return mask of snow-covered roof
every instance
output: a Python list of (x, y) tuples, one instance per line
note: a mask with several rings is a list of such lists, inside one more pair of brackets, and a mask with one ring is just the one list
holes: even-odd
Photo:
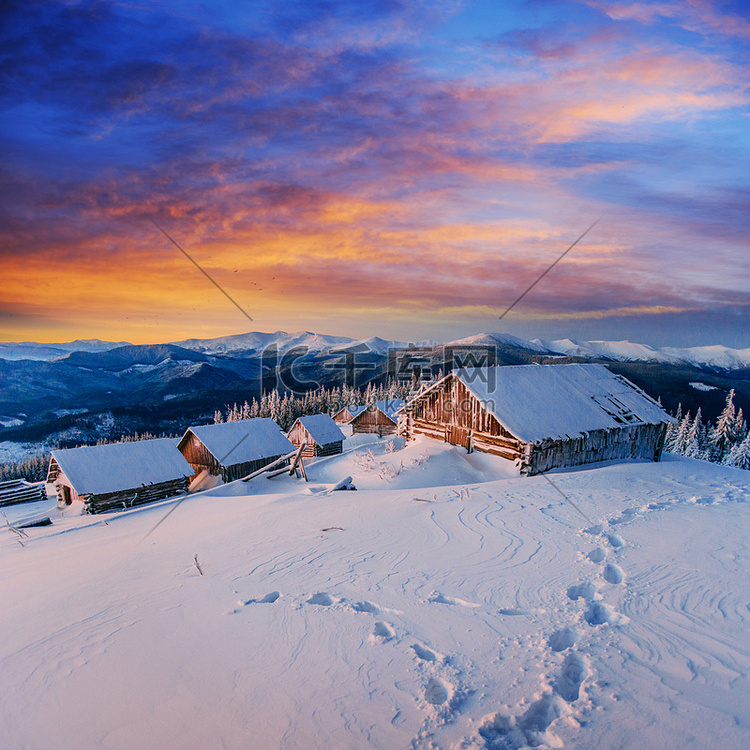
[(216, 459), (225, 467), (240, 463), (251, 462), (292, 452), (294, 447), (281, 431), (278, 425), (271, 418), (254, 418), (223, 423), (189, 427), (188, 431), (193, 433)]
[(318, 414), (299, 417), (297, 421), (299, 421), (318, 445), (323, 446), (332, 443), (345, 440), (345, 436), (333, 420), (329, 414)]
[(75, 490), (80, 495), (106, 493), (132, 489), (194, 475), (194, 470), (180, 452), (174, 439), (160, 438), (112, 444), (53, 450), (52, 456)]
[(393, 398), (374, 402), (374, 405), (387, 416), (395, 421), (396, 421), (396, 413), (405, 403), (403, 399), (397, 398)]
[(520, 440), (531, 443), (547, 439), (563, 439), (577, 437), (588, 431), (613, 428), (627, 424), (652, 424), (665, 423), (674, 421), (656, 402), (626, 379), (612, 373), (602, 364), (569, 364), (565, 365), (529, 365), (458, 369), (454, 374), (501, 424)]

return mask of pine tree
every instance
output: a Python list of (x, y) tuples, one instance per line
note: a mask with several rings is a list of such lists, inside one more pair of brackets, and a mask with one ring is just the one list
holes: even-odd
[(214, 413), (214, 424), (219, 424), (223, 422), (223, 416), (220, 410), (216, 410)]
[(725, 457), (735, 442), (736, 438), (736, 415), (733, 400), (735, 393), (734, 389), (731, 389), (727, 397), (725, 407), (719, 416), (716, 425), (712, 431), (710, 438), (711, 450), (711, 460), (717, 463), (722, 463)]
[(683, 451), (683, 455), (692, 458), (703, 458), (703, 449), (701, 443), (702, 436), (704, 431), (702, 419), (701, 408), (699, 407), (695, 417), (688, 430), (685, 440)]
[(747, 470), (750, 470), (750, 433), (748, 433), (741, 442), (735, 444), (728, 453), (724, 462), (726, 465)]
[(688, 412), (681, 421), (670, 452), (676, 455), (684, 455), (684, 453), (687, 441), (687, 437), (691, 424), (690, 413)]

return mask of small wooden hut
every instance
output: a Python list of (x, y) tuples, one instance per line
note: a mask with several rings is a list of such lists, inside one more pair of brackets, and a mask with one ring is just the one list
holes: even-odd
[(404, 405), (404, 400), (395, 398), (375, 402), (368, 406), (350, 421), (354, 434), (361, 433), (376, 433), (380, 435), (393, 434), (397, 431), (398, 420), (397, 413)]
[(533, 475), (554, 468), (607, 460), (632, 458), (658, 461), (661, 456), (667, 425), (674, 420), (649, 396), (624, 377), (612, 373), (601, 364), (569, 364), (565, 365), (532, 365), (458, 369), (415, 396), (401, 411), (400, 432), (408, 437), (424, 434), (452, 444), (498, 455), (516, 461), (522, 474)]
[(97, 513), (105, 510), (126, 508), (167, 498), (186, 492), (193, 470), (177, 449), (175, 439), (160, 438), (122, 443), (53, 450), (46, 482), (54, 484), (59, 502), (64, 505), (80, 499), (88, 513)]
[(346, 438), (329, 414), (318, 414), (299, 417), (293, 425), (287, 436), (294, 446), (298, 447), (304, 443), (306, 447), (301, 454), (303, 457), (326, 456), (342, 453), (343, 440)]
[(334, 422), (337, 424), (348, 424), (357, 416), (364, 411), (368, 407), (365, 405), (359, 405), (357, 406), (347, 406), (338, 411), (333, 417)]
[(220, 475), (225, 483), (246, 476), (271, 462), (293, 451), (294, 447), (283, 434), (277, 424), (271, 418), (254, 418), (223, 423), (189, 427), (179, 442), (178, 448), (197, 474), (204, 470), (213, 475)]
[(46, 500), (47, 496), (43, 483), (39, 482), (34, 483), (30, 483), (23, 479), (14, 479), (0, 482), (0, 508), (2, 506)]

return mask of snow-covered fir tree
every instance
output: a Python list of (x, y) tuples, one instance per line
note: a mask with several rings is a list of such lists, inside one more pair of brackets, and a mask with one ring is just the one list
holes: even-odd
[(740, 443), (735, 443), (728, 453), (724, 461), (725, 465), (743, 469), (750, 470), (750, 433), (746, 433), (744, 438)]

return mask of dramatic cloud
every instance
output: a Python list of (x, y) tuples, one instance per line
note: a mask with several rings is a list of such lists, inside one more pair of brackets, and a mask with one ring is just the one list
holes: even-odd
[(494, 328), (497, 317), (596, 217), (604, 215), (596, 230), (502, 323), (548, 329), (551, 321), (631, 321), (636, 339), (641, 321), (663, 319), (677, 341), (673, 316), (724, 309), (744, 311), (747, 305), (747, 149), (746, 25), (739, 16), (707, 2), (622, 4), (603, 2), (537, 4), (532, 25), (525, 4), (478, 2), (314, 2), (302, 4), (173, 3), (49, 2), (6, 3), (0, 42), (0, 102), (5, 153), (0, 168), (0, 254), (4, 265), (2, 339), (27, 338), (36, 319), (40, 338), (66, 338), (66, 331), (144, 341), (244, 330), (249, 324), (151, 224), (157, 220), (253, 317), (259, 329), (315, 327), (334, 333), (412, 338)]

